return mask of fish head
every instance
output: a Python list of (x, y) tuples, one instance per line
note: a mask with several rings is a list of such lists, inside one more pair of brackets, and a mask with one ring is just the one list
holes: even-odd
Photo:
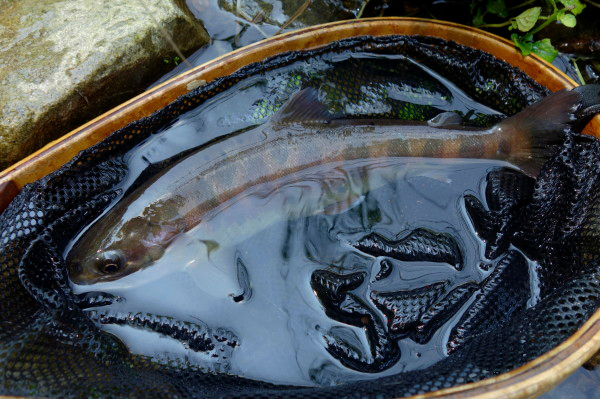
[(177, 227), (167, 223), (155, 223), (143, 217), (135, 217), (115, 226), (101, 219), (99, 228), (90, 229), (79, 239), (67, 256), (67, 264), (70, 280), (77, 284), (93, 284), (99, 282), (116, 280), (145, 268), (151, 265), (162, 256), (168, 243), (180, 232)]

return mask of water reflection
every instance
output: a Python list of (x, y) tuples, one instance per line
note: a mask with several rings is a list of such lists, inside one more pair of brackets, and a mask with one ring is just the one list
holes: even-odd
[[(213, 209), (198, 226), (179, 236), (154, 265), (117, 280), (75, 287), (77, 292), (103, 292), (121, 298), (110, 305), (87, 309), (102, 329), (119, 337), (133, 352), (148, 355), (161, 362), (174, 362), (283, 384), (326, 385), (377, 377), (429, 366), (446, 356), (446, 343), (474, 289), (492, 273), (480, 268), (484, 244), (477, 238), (464, 211), (464, 192), (481, 198), (484, 178), (490, 168), (507, 165), (498, 161), (384, 158), (349, 161), (321, 165), (251, 187)], [(374, 252), (374, 236), (397, 249), (389, 254)], [(438, 185), (422, 186), (417, 182), (434, 178)]]

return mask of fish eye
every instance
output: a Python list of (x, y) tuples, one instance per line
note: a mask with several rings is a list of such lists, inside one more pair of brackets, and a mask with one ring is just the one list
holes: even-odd
[(114, 263), (108, 263), (104, 265), (102, 269), (102, 272), (106, 274), (113, 274), (119, 271), (120, 270), (120, 266), (118, 264)]
[(114, 274), (118, 272), (122, 269), (123, 264), (123, 260), (121, 254), (117, 251), (108, 251), (101, 254), (97, 259), (96, 267), (100, 273), (109, 275)]

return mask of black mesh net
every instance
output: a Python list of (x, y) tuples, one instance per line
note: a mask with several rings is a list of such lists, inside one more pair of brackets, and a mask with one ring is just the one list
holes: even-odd
[[(249, 76), (270, 73), (278, 68), (325, 54), (349, 50), (377, 53), (406, 55), (451, 81), (468, 95), (508, 116), (513, 114), (549, 93), (518, 70), (487, 54), (439, 39), (400, 36), (344, 40), (317, 50), (284, 54), (249, 66), (187, 94), (150, 117), (132, 123), (90, 149), (83, 151), (64, 167), (41, 180), (26, 186), (0, 217), (0, 394), (59, 397), (311, 397), (395, 397), (423, 393), (476, 381), (514, 369), (552, 349), (576, 331), (598, 307), (600, 300), (600, 168), (600, 141), (571, 133), (555, 156), (545, 164), (537, 180), (503, 170), (489, 173), (485, 206), (475, 198), (466, 198), (467, 207), (474, 220), (486, 221), (475, 226), (487, 243), (487, 254), (505, 253), (493, 272), (476, 291), (473, 302), (451, 332), (448, 344), (449, 356), (431, 367), (372, 380), (319, 388), (280, 386), (219, 373), (205, 373), (192, 368), (157, 363), (145, 357), (131, 354), (116, 338), (101, 332), (79, 307), (80, 298), (72, 294), (63, 257), (65, 246), (84, 225), (98, 216), (117, 194), (113, 188), (128, 172), (122, 155), (147, 137), (172, 123), (173, 119)], [(540, 263), (540, 301), (533, 307), (526, 306), (528, 287), (526, 260), (513, 246)], [(438, 307), (452, 310), (465, 302), (460, 299), (476, 290), (465, 285), (439, 303)], [(392, 110), (387, 117), (406, 115), (406, 119), (427, 119), (428, 108)], [(473, 124), (491, 124), (496, 116), (479, 115), (472, 119)], [(428, 339), (417, 330), (409, 332), (416, 341)], [(371, 72), (355, 72), (357, 79), (369, 79)], [(434, 324), (440, 313), (433, 309), (428, 317)], [(176, 333), (183, 337), (187, 334), (184, 327)]]

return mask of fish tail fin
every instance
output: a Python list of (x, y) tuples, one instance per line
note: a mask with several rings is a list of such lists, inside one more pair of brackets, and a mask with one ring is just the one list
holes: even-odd
[(504, 120), (492, 129), (500, 135), (499, 152), (504, 154), (506, 158), (518, 166), (529, 175), (536, 176), (544, 162), (556, 152), (557, 146), (563, 142), (565, 133), (572, 129), (573, 123), (576, 119), (576, 113), (582, 103), (582, 94), (575, 90), (568, 90), (564, 89), (548, 96), (511, 117)]

